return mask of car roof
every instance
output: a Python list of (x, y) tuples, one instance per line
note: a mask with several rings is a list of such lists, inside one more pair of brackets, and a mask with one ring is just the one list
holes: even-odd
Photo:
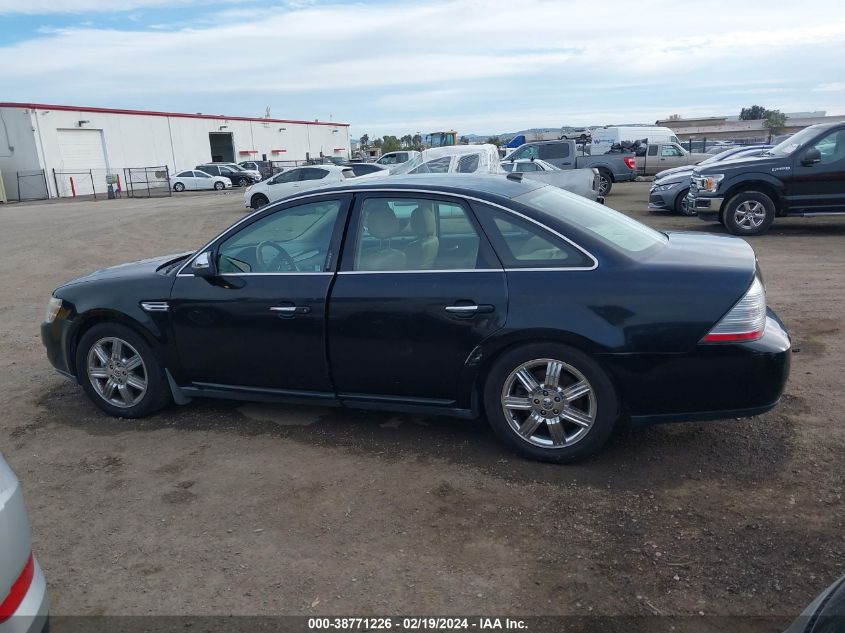
[(314, 190), (315, 195), (340, 190), (346, 191), (353, 190), (363, 192), (369, 190), (412, 190), (424, 189), (464, 196), (497, 197), (510, 199), (546, 186), (546, 184), (537, 180), (510, 178), (505, 174), (428, 174), (396, 175), (385, 178), (363, 181), (356, 183), (354, 179), (349, 179), (340, 184)]

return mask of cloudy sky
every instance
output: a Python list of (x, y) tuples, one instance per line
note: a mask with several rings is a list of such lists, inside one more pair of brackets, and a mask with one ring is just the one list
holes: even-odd
[(676, 113), (684, 116), (738, 113), (741, 106), (756, 104), (785, 111), (827, 110), (829, 114), (845, 114), (845, 5), (839, 0), (805, 2), (637, 0), (415, 0), (246, 2), (238, 0), (115, 0), (108, 11), (103, 0), (0, 0), (0, 100), (262, 116), (268, 106), (273, 117), (349, 121), (353, 135), (400, 134), (454, 128), (462, 134), (513, 131), (530, 127), (652, 121)]

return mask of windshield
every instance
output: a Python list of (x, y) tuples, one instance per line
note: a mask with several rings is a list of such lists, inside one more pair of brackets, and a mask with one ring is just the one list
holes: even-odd
[(621, 250), (629, 254), (639, 254), (652, 248), (666, 244), (668, 239), (665, 235), (648, 227), (643, 224), (605, 206), (588, 200), (555, 187), (547, 186), (516, 197), (514, 201), (524, 204), (590, 233), (601, 241), (617, 250)]
[(796, 149), (817, 136), (820, 130), (812, 126), (800, 131), (786, 139), (771, 149), (766, 152), (766, 155), (783, 156), (791, 155)]

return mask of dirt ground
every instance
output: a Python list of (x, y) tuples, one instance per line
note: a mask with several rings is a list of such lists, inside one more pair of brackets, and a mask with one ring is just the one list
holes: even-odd
[[(845, 446), (843, 374), (845, 356), (845, 218), (779, 220), (769, 235), (753, 240), (767, 284), (769, 303), (786, 323), (794, 342), (793, 373), (779, 408), (753, 419), (658, 426), (621, 433), (598, 457), (570, 467), (531, 463), (508, 453), (482, 422), (304, 407), (197, 401), (139, 422), (120, 421), (101, 414), (77, 386), (52, 371), (40, 342), (39, 327), (50, 292), (61, 282), (106, 265), (195, 248), (245, 213), (238, 191), (150, 200), (0, 205), (0, 293), (0, 446), (24, 485), (38, 555), (48, 580), (54, 614), (276, 614), (741, 615), (774, 616), (785, 624), (824, 587), (845, 571)], [(615, 186), (607, 204), (662, 230), (720, 231), (698, 219), (646, 212), (648, 182)]]

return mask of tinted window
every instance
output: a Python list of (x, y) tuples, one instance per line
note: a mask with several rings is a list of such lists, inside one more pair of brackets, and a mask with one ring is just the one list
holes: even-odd
[(295, 169), (281, 173), (270, 180), (269, 183), (271, 185), (294, 182), (298, 181), (300, 175), (303, 170), (299, 170)]
[(210, 178), (212, 177), (208, 174), (204, 172), (200, 171), (193, 172), (195, 178)]
[(461, 205), (428, 199), (391, 197), (387, 198), (368, 198), (362, 203), (356, 239), (355, 270), (368, 271), (409, 270), (445, 270), (487, 268), (483, 263), (479, 263), (480, 237)]
[(658, 149), (658, 145), (653, 145), (648, 147), (648, 156), (657, 156)]
[(193, 172), (189, 171), (185, 171), (178, 174), (177, 173), (177, 177), (188, 178), (194, 177), (193, 176)]
[(218, 167), (214, 166), (203, 166), (196, 168), (200, 171), (204, 172), (208, 174), (217, 175), (219, 175), (219, 171)]
[(540, 147), (540, 158), (545, 160), (550, 159), (557, 159), (569, 157), (569, 145), (566, 143), (548, 143), (550, 144), (545, 144)]
[(473, 173), (478, 170), (480, 156), (477, 154), (471, 154), (461, 158), (458, 162), (457, 169), (457, 173)]
[(605, 206), (567, 192), (555, 187), (544, 187), (516, 197), (514, 200), (531, 207), (583, 230), (610, 246), (629, 254), (637, 254), (666, 243), (667, 239), (665, 235)]
[(508, 161), (509, 162), (502, 163), (501, 165), (505, 172), (511, 172), (515, 171), (515, 163), (512, 163)]
[(479, 205), (478, 214), (500, 257), (508, 268), (564, 267), (569, 268), (588, 268), (593, 266), (593, 261), (581, 251), (572, 245), (540, 227), (511, 214), (485, 205)]
[(323, 271), (336, 219), (341, 205), (341, 201), (323, 201), (301, 205), (278, 211), (252, 223), (225, 240), (218, 249), (218, 270), (223, 274), (236, 274), (246, 272), (315, 272)]
[(523, 163), (517, 163), (515, 166), (515, 171), (520, 172), (532, 172), (541, 171), (538, 165), (532, 162), (525, 162)]
[(823, 137), (811, 146), (819, 151), (821, 156), (821, 164), (827, 164), (837, 162), (845, 158), (845, 130), (833, 132)]
[(306, 168), (301, 170), (300, 180), (303, 181), (317, 180), (325, 178), (329, 173), (327, 170), (316, 168)]

